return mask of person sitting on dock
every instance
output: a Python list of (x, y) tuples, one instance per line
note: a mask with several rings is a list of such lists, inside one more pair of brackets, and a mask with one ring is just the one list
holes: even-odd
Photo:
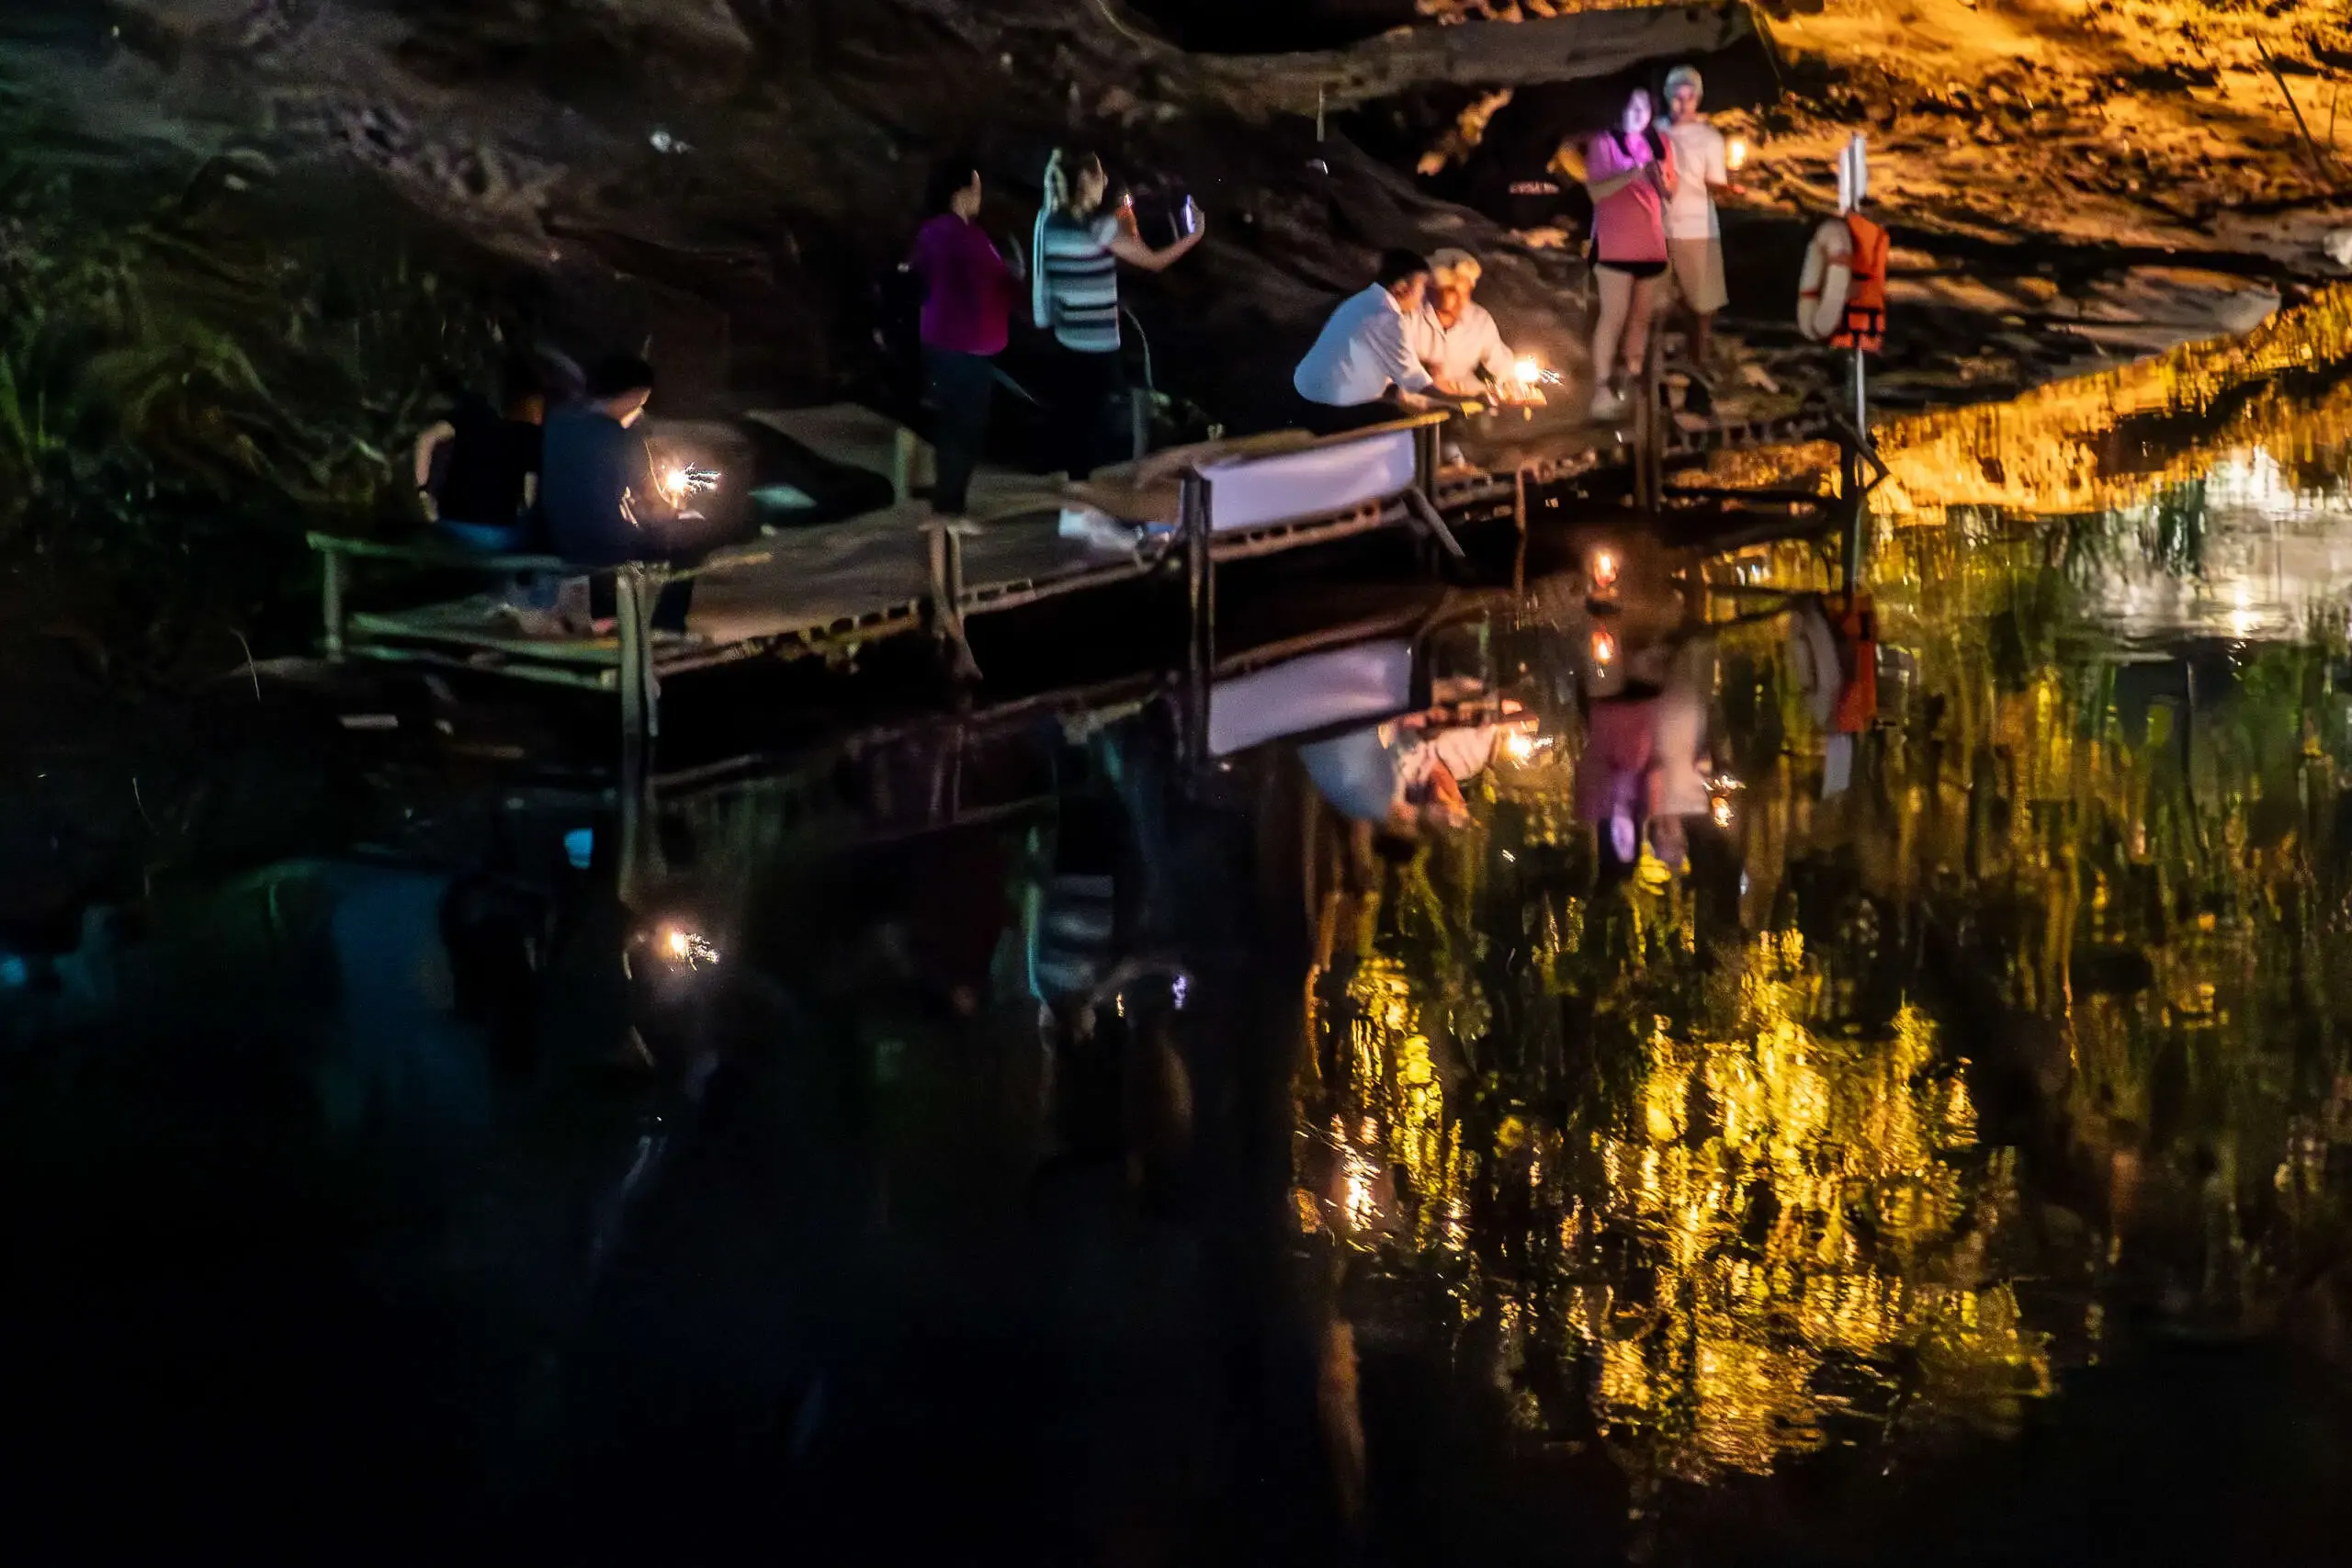
[(517, 369), (506, 373), (503, 411), (478, 393), (464, 394), (448, 418), (427, 427), (414, 445), (414, 470), (420, 506), (439, 534), (465, 549), (493, 555), (519, 553), (531, 545), (527, 520), (536, 502), (547, 400), (536, 378)]
[[(634, 430), (652, 395), (654, 369), (639, 357), (617, 356), (597, 363), (587, 375), (587, 401), (551, 417), (546, 429), (541, 507), (551, 543), (563, 560), (581, 567), (608, 569), (632, 562), (684, 561), (673, 530), (679, 519), (678, 501), (657, 481), (647, 444)], [(664, 585), (650, 623), (655, 630), (684, 632), (693, 584), (688, 581)], [(601, 625), (616, 615), (613, 581), (607, 569), (591, 577), (591, 615)]]
[(1458, 398), (1487, 398), (1508, 404), (1542, 400), (1539, 393), (1521, 381), (1514, 355), (1501, 338), (1492, 315), (1472, 299), (1483, 269), (1476, 258), (1465, 251), (1447, 247), (1430, 256), (1431, 281), (1422, 308), (1406, 321), (1406, 340), (1441, 393)]
[(1434, 406), (1426, 395), (1436, 383), (1408, 344), (1407, 322), (1419, 312), (1430, 284), (1430, 262), (1418, 252), (1392, 248), (1382, 255), (1374, 283), (1339, 304), (1293, 375), (1300, 423), (1317, 434), (1335, 434), (1374, 425)]

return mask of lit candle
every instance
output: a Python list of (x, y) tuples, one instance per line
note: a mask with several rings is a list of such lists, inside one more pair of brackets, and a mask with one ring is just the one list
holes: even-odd
[(1725, 160), (1727, 170), (1737, 171), (1743, 167), (1747, 154), (1747, 146), (1743, 137), (1734, 136), (1729, 138), (1726, 144)]
[(1524, 355), (1518, 358), (1514, 367), (1516, 378), (1522, 386), (1532, 387), (1543, 379), (1543, 370), (1539, 362), (1533, 355)]
[(1612, 552), (1607, 549), (1600, 549), (1593, 554), (1590, 563), (1590, 575), (1596, 588), (1605, 590), (1613, 586), (1620, 574), (1619, 565)]

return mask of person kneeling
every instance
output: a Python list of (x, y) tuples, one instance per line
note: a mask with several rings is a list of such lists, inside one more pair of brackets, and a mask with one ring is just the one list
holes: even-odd
[(1436, 406), (1426, 395), (1435, 384), (1408, 344), (1405, 323), (1421, 310), (1430, 280), (1430, 262), (1417, 252), (1392, 249), (1383, 254), (1374, 283), (1339, 304), (1293, 375), (1299, 423), (1315, 434), (1332, 434), (1367, 427)]
[[(645, 440), (633, 431), (653, 393), (653, 368), (642, 359), (621, 356), (600, 362), (589, 373), (586, 402), (550, 416), (546, 426), (540, 497), (547, 530), (556, 552), (571, 565), (599, 570), (591, 579), (590, 615), (601, 624), (616, 615), (616, 595), (610, 569), (633, 562), (695, 563), (678, 534), (680, 498), (668, 493), (657, 479)], [(663, 585), (650, 621), (654, 630), (684, 633), (694, 583), (686, 581)]]

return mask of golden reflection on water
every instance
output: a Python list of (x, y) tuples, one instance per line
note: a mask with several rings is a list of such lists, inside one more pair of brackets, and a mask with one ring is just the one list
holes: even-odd
[[(1821, 741), (1792, 696), (1777, 624), (1713, 634), (1717, 716), (1736, 700), (1764, 754), (1743, 757), (1736, 899), (1712, 911), (1679, 876), (1591, 883), (1589, 833), (1567, 805), (1578, 738), (1566, 722), (1555, 755), (1481, 780), (1466, 840), (1331, 921), (1301, 1136), (1354, 1175), (1317, 1194), (1315, 1159), (1302, 1158), (1301, 1225), (1333, 1235), (1373, 1271), (1443, 1278), (1462, 1331), (1491, 1325), (1494, 1382), (1531, 1430), (1567, 1425), (1524, 1375), (1538, 1351), (1587, 1369), (1580, 1396), (1629, 1473), (1653, 1482), (1769, 1471), (1790, 1456), (1951, 1423), (1998, 1433), (2101, 1347), (2117, 1300), (2228, 1328), (2275, 1324), (2352, 1211), (2352, 878), (2336, 823), (2352, 705), (2337, 687), (2347, 574), (2313, 573), (2244, 623), (2225, 600), (2199, 604), (2188, 626), (2245, 645), (2190, 657), (2114, 636), (2139, 611), (2112, 591), (2120, 574), (2193, 580), (2230, 514), (2333, 524), (2352, 404), (2319, 370), (2352, 357), (2352, 297), (2338, 290), (2237, 344), (2192, 350), (1992, 409), (1906, 423), (1886, 443), (1895, 472), (1870, 571), (1890, 664), (1880, 720), (1849, 794), (1821, 796)], [(1713, 584), (1822, 586), (1823, 558), (1808, 546), (1773, 546), (1702, 568)], [(2029, 1154), (1987, 1133), (1973, 1087), (1987, 1071), (2026, 1102), (2007, 1123), (2064, 1130), (2058, 1146)], [(2158, 539), (2144, 513), (2182, 485), (2199, 488), (2197, 527)], [(1918, 957), (1930, 927), (1975, 981), (1937, 992)], [(1826, 898), (1800, 868), (1849, 877), (1852, 892)], [(1871, 976), (1894, 976), (1896, 999), (1876, 1010), (1862, 999)], [(1754, 601), (1724, 594), (1708, 610), (1724, 622)], [(2264, 379), (2310, 367), (2300, 389)]]

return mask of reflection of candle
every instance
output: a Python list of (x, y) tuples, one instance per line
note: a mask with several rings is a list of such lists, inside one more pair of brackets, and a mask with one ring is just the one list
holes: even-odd
[(1747, 152), (1747, 144), (1743, 137), (1735, 136), (1728, 139), (1726, 146), (1725, 162), (1728, 170), (1738, 171), (1744, 164)]
[(1605, 665), (1612, 661), (1616, 654), (1616, 640), (1606, 629), (1595, 629), (1590, 637), (1590, 653), (1595, 665)]

